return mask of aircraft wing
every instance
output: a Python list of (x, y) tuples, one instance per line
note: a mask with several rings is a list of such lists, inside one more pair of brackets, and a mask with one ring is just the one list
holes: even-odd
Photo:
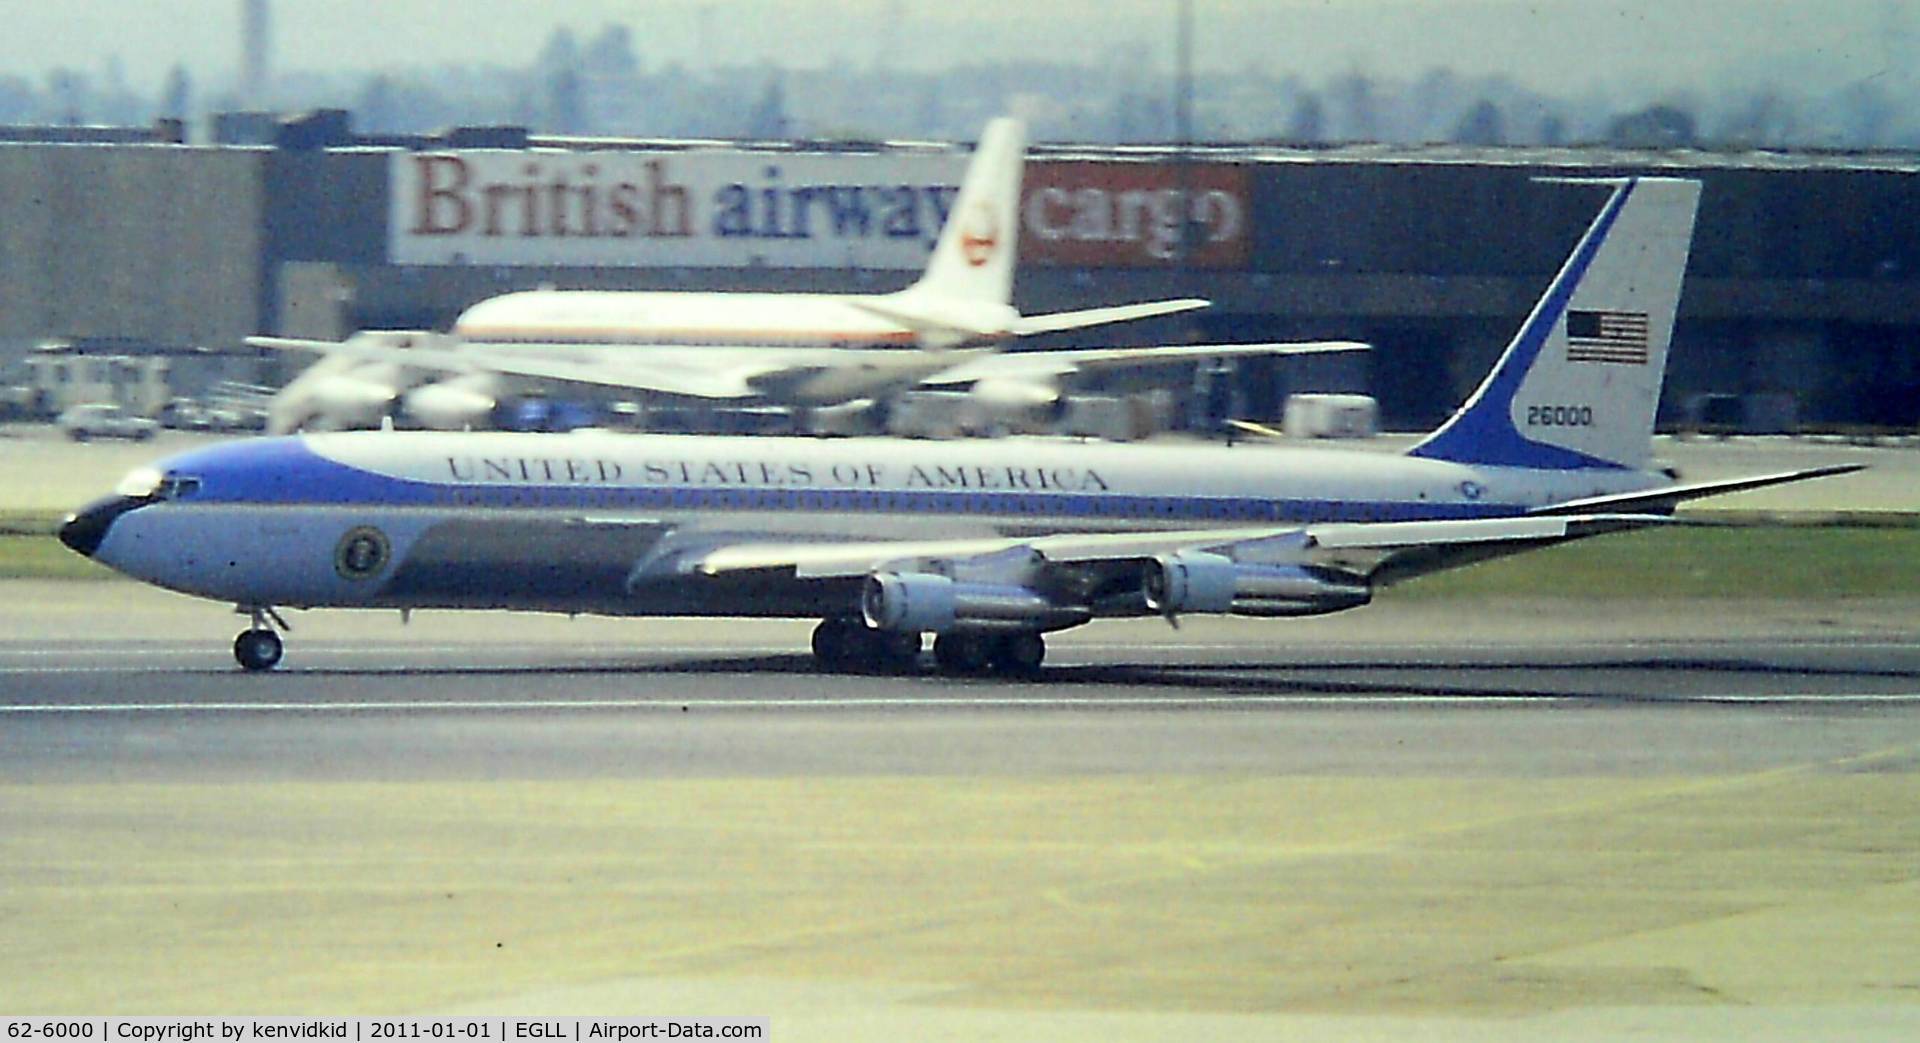
[(1299, 526), (1281, 526), (914, 541), (795, 542), (743, 542), (717, 546), (675, 558), (671, 571), (679, 574), (717, 576), (745, 572), (790, 570), (801, 579), (850, 578), (911, 562), (975, 560), (1022, 550), (1057, 566), (1082, 566), (1147, 561), (1157, 556), (1185, 551), (1206, 551), (1264, 564), (1335, 564), (1350, 568), (1366, 559), (1369, 572), (1399, 553), (1424, 550), (1431, 557), (1464, 557), (1481, 550), (1483, 558), (1583, 537), (1670, 522), (1665, 517), (1637, 515), (1585, 515), (1390, 523), (1339, 523)]
[(1849, 473), (1863, 469), (1862, 465), (1837, 465), (1751, 477), (1680, 484), (1656, 489), (1564, 502), (1518, 517), (1407, 522), (1365, 522), (1116, 533), (1074, 533), (1035, 537), (989, 537), (963, 540), (806, 543), (752, 541), (713, 547), (677, 560), (681, 574), (719, 575), (760, 570), (790, 570), (799, 578), (855, 577), (903, 563), (977, 560), (1021, 550), (1054, 567), (1086, 569), (1130, 564), (1184, 551), (1204, 551), (1259, 564), (1309, 564), (1342, 569), (1379, 586), (1563, 542), (1668, 523), (1673, 505), (1685, 500)]
[[(432, 369), (449, 368), (457, 363), (459, 352), (446, 346), (458, 341), (442, 334), (423, 332), (416, 335), (398, 334), (358, 335), (345, 341), (269, 336), (248, 336), (243, 341), (250, 346), (290, 352), (310, 352), (333, 358), (344, 358), (372, 362), (396, 363)], [(464, 365), (461, 371), (471, 371), (471, 365)]]
[(930, 386), (962, 385), (995, 378), (1050, 378), (1087, 370), (1126, 368), (1208, 358), (1339, 353), (1371, 350), (1366, 343), (1346, 341), (1179, 345), (1016, 351), (984, 355), (936, 373), (921, 382)]
[(882, 571), (955, 573), (996, 569), (1025, 577), (1017, 581), (1107, 605), (1107, 612), (1137, 613), (1142, 606), (1133, 600), (1157, 558), (1198, 551), (1253, 566), (1307, 566), (1355, 585), (1378, 589), (1421, 576), (1575, 540), (1676, 522), (1667, 512), (1680, 500), (1853, 472), (1861, 467), (1844, 465), (1746, 478), (1681, 484), (1648, 491), (1572, 501), (1514, 517), (1400, 522), (1340, 522), (1156, 531), (1102, 532), (923, 540), (806, 540), (723, 537), (680, 544), (635, 566), (629, 583), (690, 576), (718, 577), (781, 574), (799, 580), (849, 581)]
[(762, 393), (755, 382), (770, 375), (788, 372), (802, 363), (784, 354), (788, 349), (760, 349), (733, 351), (723, 348), (688, 348), (673, 346), (622, 346), (616, 349), (597, 347), (582, 351), (576, 346), (516, 346), (511, 350), (491, 345), (470, 345), (458, 354), (475, 356), (467, 361), (469, 368), (489, 370), (506, 375), (717, 400), (754, 398)]
[(755, 382), (771, 376), (818, 369), (828, 363), (813, 356), (832, 349), (755, 348), (730, 351), (723, 347), (688, 348), (670, 345), (622, 345), (618, 347), (566, 345), (505, 345), (464, 343), (437, 335), (426, 335), (417, 343), (406, 347), (387, 337), (339, 342), (270, 337), (247, 337), (248, 344), (280, 350), (316, 351), (326, 355), (450, 373), (490, 372), (511, 376), (641, 390), (702, 399), (741, 399), (762, 394)]
[(1021, 336), (1083, 328), (1202, 309), (1211, 305), (1207, 299), (1188, 298), (1157, 301), (1020, 317), (1013, 322), (1010, 332)]
[(1044, 380), (1082, 370), (1144, 365), (1196, 358), (1367, 350), (1363, 343), (1337, 341), (1284, 344), (1185, 345), (1007, 352), (955, 351), (944, 354), (906, 350), (817, 347), (746, 347), (662, 345), (501, 344), (465, 341), (445, 334), (380, 332), (334, 341), (262, 336), (247, 338), (247, 343), (276, 350), (316, 352), (324, 355), (454, 374), (489, 372), (515, 377), (585, 384), (712, 400), (746, 399), (776, 393), (780, 384), (791, 390), (842, 381), (848, 385), (841, 397), (817, 387), (814, 396), (855, 398), (898, 387), (966, 385), (992, 378)]
[(854, 577), (903, 560), (950, 560), (980, 558), (1024, 548), (1058, 562), (1084, 562), (1146, 558), (1191, 546), (1211, 546), (1242, 539), (1260, 539), (1274, 536), (1283, 531), (1269, 526), (1260, 528), (1132, 533), (1105, 533), (1026, 537), (990, 537), (938, 540), (890, 540), (839, 542), (747, 542), (716, 547), (677, 562), (680, 573), (710, 575), (759, 570), (793, 569), (800, 578)]

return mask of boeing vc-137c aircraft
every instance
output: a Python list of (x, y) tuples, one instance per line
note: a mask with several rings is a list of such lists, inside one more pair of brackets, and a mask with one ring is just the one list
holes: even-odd
[(1284, 345), (1183, 345), (999, 353), (986, 345), (1023, 335), (1083, 328), (1202, 308), (1205, 299), (1174, 299), (1024, 317), (1011, 305), (1025, 141), (1023, 124), (1002, 117), (987, 125), (922, 277), (908, 288), (890, 294), (724, 293), (541, 290), (507, 294), (477, 303), (457, 318), (451, 333), (370, 332), (341, 343), (270, 337), (249, 338), (260, 346), (325, 353), (327, 358), (289, 385), (275, 400), (270, 424), (277, 433), (309, 426), (375, 426), (398, 402), (409, 417), (425, 426), (450, 430), (484, 427), (508, 378), (554, 380), (702, 399), (756, 399), (806, 407), (830, 406), (887, 395), (920, 385), (969, 389), (988, 415), (1050, 405), (1059, 397), (1058, 377), (1083, 369), (1238, 355), (1360, 349), (1352, 343)]
[(1103, 617), (1211, 613), (1296, 617), (1364, 606), (1386, 584), (1468, 562), (1660, 521), (1680, 500), (1853, 470), (1830, 468), (1684, 485), (1651, 468), (1651, 430), (1699, 193), (1696, 181), (1641, 179), (1616, 182), (1610, 198), (1484, 382), (1444, 426), (1403, 455), (1255, 447), (1144, 447), (1022, 439), (973, 443), (631, 435), (359, 432), (243, 441), (186, 453), (132, 473), (114, 494), (71, 516), (59, 533), (68, 547), (132, 576), (178, 591), (235, 603), (254, 620), (233, 646), (242, 667), (266, 670), (282, 658), (276, 607), (497, 608), (577, 613), (821, 618), (812, 647), (824, 666), (908, 669), (930, 631), (936, 660), (949, 671), (1035, 670), (1044, 655), (1043, 634)]

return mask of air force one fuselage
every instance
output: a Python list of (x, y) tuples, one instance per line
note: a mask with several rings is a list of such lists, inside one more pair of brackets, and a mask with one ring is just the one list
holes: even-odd
[[(176, 457), (122, 485), (127, 508), (105, 527), (91, 554), (120, 571), (185, 593), (255, 605), (529, 609), (632, 615), (671, 614), (766, 616), (833, 614), (835, 592), (796, 586), (800, 601), (769, 602), (767, 580), (782, 572), (803, 578), (816, 561), (869, 558), (875, 567), (909, 549), (919, 557), (1004, 541), (1011, 547), (1051, 536), (1100, 535), (1119, 548), (1171, 531), (1221, 529), (1270, 535), (1276, 525), (1505, 519), (1557, 502), (1652, 488), (1664, 478), (1629, 470), (1545, 475), (1413, 457), (1267, 448), (1202, 449), (1027, 439), (977, 443), (919, 443), (894, 440), (625, 435), (584, 431), (569, 434), (354, 432), (226, 444)], [(356, 565), (354, 541), (364, 534), (378, 550)], [(697, 582), (738, 573), (744, 585)]]
[(1651, 466), (1651, 432), (1699, 187), (1694, 181), (1646, 179), (1622, 181), (1485, 382), (1444, 426), (1403, 455), (1258, 447), (1146, 447), (1031, 440), (934, 444), (878, 439), (845, 441), (614, 435), (355, 433), (246, 441), (185, 454), (132, 474), (116, 494), (74, 515), (60, 532), (67, 545), (131, 576), (173, 589), (237, 604), (256, 620), (235, 642), (235, 656), (251, 670), (279, 662), (274, 607), (499, 608), (634, 615), (819, 617), (813, 650), (825, 664), (907, 667), (933, 632), (935, 657), (947, 669), (1034, 669), (1045, 652), (1041, 634), (1101, 617), (1204, 612), (1286, 617), (1363, 606), (1379, 588), (1415, 575), (1598, 533), (1657, 523), (1679, 500), (1845, 471), (1849, 467), (1681, 485)]

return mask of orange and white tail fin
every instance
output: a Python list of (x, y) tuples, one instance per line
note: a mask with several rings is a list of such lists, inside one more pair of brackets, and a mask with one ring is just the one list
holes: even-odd
[(1026, 131), (1022, 121), (1004, 116), (987, 123), (938, 239), (925, 274), (907, 293), (955, 302), (1010, 306), (1015, 258)]

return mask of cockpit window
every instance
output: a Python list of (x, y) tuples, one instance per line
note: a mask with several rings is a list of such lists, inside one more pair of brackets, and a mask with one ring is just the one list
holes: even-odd
[(197, 493), (201, 486), (201, 479), (197, 477), (162, 473), (152, 468), (139, 468), (129, 473), (114, 489), (117, 495), (141, 499), (171, 500), (190, 497)]
[(116, 495), (140, 498), (150, 497), (156, 495), (163, 478), (160, 472), (152, 468), (143, 467), (128, 473), (115, 488)]

